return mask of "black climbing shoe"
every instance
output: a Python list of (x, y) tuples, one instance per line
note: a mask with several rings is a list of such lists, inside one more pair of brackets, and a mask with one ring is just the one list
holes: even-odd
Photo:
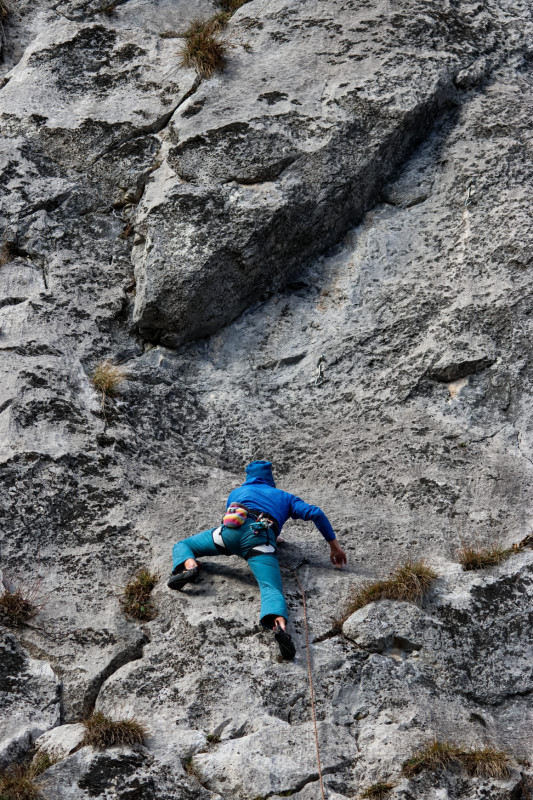
[(185, 584), (196, 580), (199, 572), (199, 567), (196, 566), (188, 570), (184, 570), (170, 576), (167, 582), (168, 587), (173, 590), (180, 590)]
[(296, 652), (295, 647), (289, 634), (281, 628), (279, 624), (274, 627), (274, 635), (279, 647), (282, 657), (286, 660), (292, 660), (295, 656)]

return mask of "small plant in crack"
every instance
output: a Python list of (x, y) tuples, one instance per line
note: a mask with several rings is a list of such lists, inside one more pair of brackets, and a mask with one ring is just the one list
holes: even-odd
[(104, 749), (109, 747), (122, 745), (131, 746), (143, 743), (148, 733), (147, 727), (133, 717), (115, 720), (108, 717), (102, 712), (94, 711), (83, 723), (86, 731), (81, 746), (91, 746), (98, 749)]
[(212, 18), (205, 20), (193, 20), (183, 35), (184, 43), (180, 53), (180, 62), (181, 66), (195, 69), (203, 78), (211, 78), (215, 73), (223, 70), (228, 49), (228, 43), (220, 37), (220, 32), (227, 22), (226, 14), (215, 14)]
[(385, 800), (393, 789), (395, 784), (383, 782), (378, 782), (371, 785), (364, 790), (360, 796), (361, 800)]
[(40, 595), (41, 583), (41, 579), (36, 579), (28, 585), (19, 582), (17, 586), (13, 588), (6, 587), (4, 591), (0, 596), (0, 622), (7, 627), (14, 628), (18, 628), (26, 624), (34, 617), (38, 614), (45, 604)]
[(10, 13), (10, 9), (8, 5), (6, 4), (4, 0), (0, 0), (0, 26), (8, 17)]
[(117, 6), (121, 4), (124, 0), (113, 0), (115, 1), (105, 4), (98, 9), (98, 12), (104, 15), (109, 17), (113, 16)]
[[(0, 267), (4, 266), (8, 263), (13, 260), (13, 253), (11, 248), (8, 242), (4, 241), (0, 247)], [(0, 25), (3, 18), (0, 13)]]
[(395, 568), (388, 578), (368, 583), (355, 590), (348, 601), (346, 612), (342, 617), (333, 622), (332, 630), (339, 631), (349, 616), (359, 609), (372, 602), (385, 599), (408, 602), (420, 602), (429, 591), (434, 581), (438, 576), (436, 572), (422, 560), (416, 561), (408, 560)]
[(496, 545), (485, 547), (478, 547), (467, 545), (463, 545), (457, 554), (457, 559), (465, 571), (469, 571), (478, 570), (498, 565), (509, 557), (514, 552), (513, 548), (506, 548)]
[(125, 240), (131, 236), (133, 234), (134, 230), (134, 226), (132, 222), (127, 222), (124, 227), (119, 236), (120, 239)]
[(124, 588), (122, 596), (119, 601), (125, 613), (137, 619), (145, 621), (154, 619), (157, 613), (150, 599), (151, 592), (159, 580), (159, 574), (152, 572), (144, 568), (139, 570)]
[(447, 769), (454, 766), (464, 768), (471, 776), (501, 779), (508, 777), (510, 758), (506, 753), (487, 746), (479, 749), (473, 748), (468, 749), (460, 747), (448, 742), (433, 741), (422, 748), (403, 764), (402, 774), (411, 779), (424, 770), (435, 771)]
[(102, 395), (102, 408), (105, 412), (105, 402), (107, 397), (114, 397), (118, 392), (118, 388), (123, 381), (127, 379), (127, 373), (124, 369), (108, 360), (103, 360), (97, 364), (92, 376), (92, 382), (94, 386)]
[(43, 782), (36, 779), (60, 759), (52, 755), (43, 752), (37, 754), (32, 761), (21, 764), (13, 764), (0, 772), (0, 800), (42, 800), (46, 796), (43, 792)]
[(183, 766), (187, 774), (195, 779), (201, 784), (201, 776), (193, 762), (193, 754), (187, 758), (183, 761)]
[(230, 12), (230, 15), (234, 14), (237, 10), (247, 3), (250, 0), (219, 0), (219, 6), (226, 12)]

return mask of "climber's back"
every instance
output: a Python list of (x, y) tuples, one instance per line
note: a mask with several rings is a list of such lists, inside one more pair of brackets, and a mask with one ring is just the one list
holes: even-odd
[(335, 537), (333, 530), (325, 514), (317, 506), (309, 505), (295, 495), (276, 488), (272, 470), (271, 462), (259, 460), (250, 463), (246, 468), (246, 480), (242, 485), (231, 492), (227, 501), (227, 508), (232, 504), (240, 504), (249, 509), (260, 511), (270, 516), (277, 522), (278, 528), (277, 535), (288, 518), (300, 519), (313, 521), (326, 540), (331, 542)]

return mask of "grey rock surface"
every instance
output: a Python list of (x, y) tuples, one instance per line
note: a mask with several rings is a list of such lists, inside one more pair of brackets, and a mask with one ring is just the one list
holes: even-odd
[(35, 743), (38, 753), (46, 753), (52, 758), (60, 760), (73, 753), (80, 748), (85, 736), (85, 727), (80, 723), (60, 725), (47, 731), (37, 739)]
[(153, 800), (158, 797), (165, 797), (171, 800), (218, 800), (216, 795), (190, 785), (192, 781), (186, 777), (176, 780), (166, 771), (156, 764), (148, 752), (141, 748), (114, 747), (104, 751), (99, 751), (89, 747), (84, 748), (60, 761), (45, 772), (43, 778), (43, 789), (46, 794), (59, 800), (73, 800), (99, 797), (120, 800), (130, 800), (134, 798)]
[[(531, 550), (525, 549), (489, 571), (461, 572), (456, 553), (462, 543), (512, 545), (531, 533), (533, 468), (531, 317), (531, 3), (453, 3), (251, 0), (234, 15), (226, 32), (230, 46), (225, 72), (207, 82), (179, 66), (180, 40), (160, 33), (182, 33), (194, 13), (210, 15), (216, 3), (127, 0), (106, 11), (93, 0), (22, 0), (4, 24), (1, 105), (0, 399), (1, 557), (5, 580), (42, 586), (38, 617), (15, 633), (3, 633), (7, 691), (1, 685), (6, 760), (21, 757), (41, 734), (60, 743), (94, 707), (116, 718), (134, 716), (150, 728), (143, 748), (71, 752), (42, 775), (50, 799), (221, 800), (320, 796), (310, 712), (302, 599), (292, 571), (283, 573), (297, 658), (281, 663), (273, 638), (258, 626), (258, 591), (245, 563), (220, 556), (206, 563), (199, 582), (176, 594), (165, 587), (173, 542), (218, 522), (227, 496), (253, 457), (273, 460), (279, 485), (325, 508), (349, 557), (346, 570), (333, 571), (319, 533), (300, 522), (287, 524), (279, 560), (297, 571), (306, 592), (320, 744), (329, 799), (357, 798), (364, 787), (383, 779), (396, 783), (391, 797), (407, 800), (517, 800), (529, 791), (532, 742)], [(509, 780), (496, 781), (449, 770), (401, 779), (402, 762), (433, 738), (503, 748), (513, 759)], [(441, 576), (423, 605), (381, 602), (356, 612), (336, 634), (331, 622), (343, 616), (352, 591), (405, 559), (424, 557)], [(159, 572), (153, 620), (140, 622), (126, 616), (119, 602), (123, 587), (141, 566)], [(105, 357), (121, 363), (128, 373), (115, 398), (103, 400), (90, 381), (95, 365)]]
[(256, 19), (251, 6), (243, 7), (235, 17), (232, 34), (236, 49), (226, 74), (209, 83), (205, 83), (176, 110), (169, 124), (163, 164), (148, 185), (135, 222), (143, 240), (133, 249), (137, 280), (135, 316), (145, 336), (165, 344), (178, 345), (183, 339), (210, 334), (235, 317), (262, 293), (281, 288), (296, 268), (338, 241), (375, 202), (387, 179), (447, 109), (462, 102), (456, 91), (480, 82), (490, 63), (497, 63), (523, 47), (524, 33), (513, 12), (504, 11), (502, 6), (459, 4), (442, 13), (433, 3), (403, 2), (396, 10), (381, 4), (308, 0), (293, 4), (279, 0), (267, 4)]
[[(253, 734), (224, 742), (210, 752), (197, 754), (192, 760), (192, 769), (201, 784), (222, 794), (237, 798), (247, 798), (252, 785), (261, 797), (283, 792), (293, 792), (301, 788), (312, 779), (316, 779), (316, 754), (314, 748), (313, 729), (311, 723), (294, 726), (286, 722), (271, 725)], [(356, 759), (357, 748), (352, 736), (341, 727), (322, 725), (318, 731), (323, 743), (321, 761), (324, 774), (341, 772)]]
[(58, 724), (60, 719), (60, 683), (48, 662), (31, 658), (13, 634), (3, 629), (0, 638), (0, 711), (2, 723), (0, 730), (0, 767), (5, 767), (11, 762), (25, 755), (35, 741), (42, 733)]

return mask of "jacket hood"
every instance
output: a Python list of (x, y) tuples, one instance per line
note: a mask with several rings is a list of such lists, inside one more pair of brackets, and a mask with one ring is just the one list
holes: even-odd
[(267, 461), (257, 460), (247, 465), (246, 470), (246, 483), (265, 483), (273, 487), (276, 486), (272, 472), (272, 463)]

